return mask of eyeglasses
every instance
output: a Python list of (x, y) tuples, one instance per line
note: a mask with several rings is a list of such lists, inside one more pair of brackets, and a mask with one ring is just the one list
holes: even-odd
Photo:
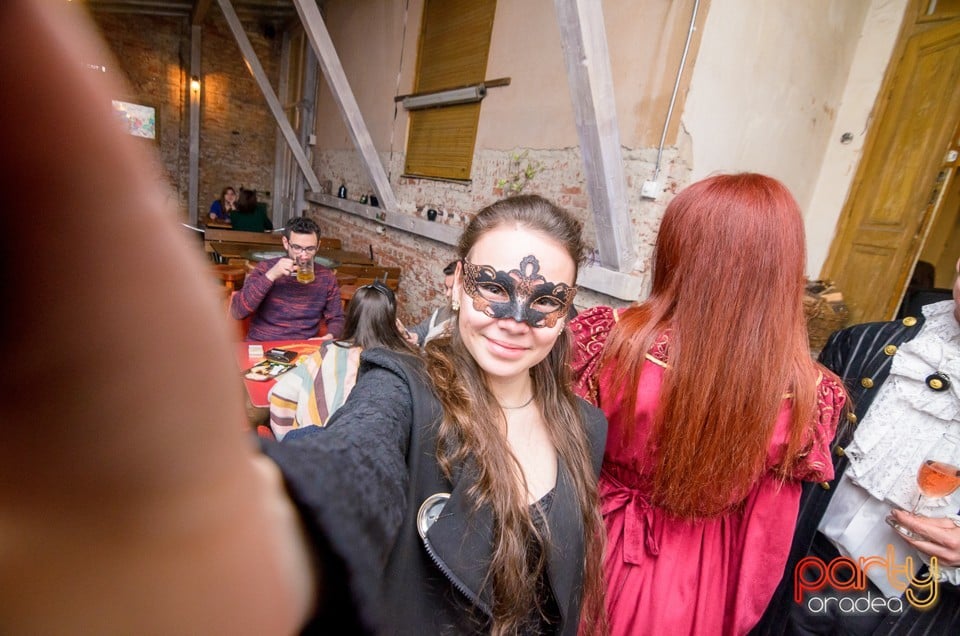
[(290, 250), (295, 253), (303, 253), (312, 254), (317, 252), (318, 246), (315, 245), (306, 247), (298, 245), (293, 243), (289, 243)]

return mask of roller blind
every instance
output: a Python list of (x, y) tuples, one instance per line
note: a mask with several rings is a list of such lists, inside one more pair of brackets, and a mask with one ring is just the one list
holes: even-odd
[[(414, 93), (429, 92), (461, 87), (482, 82), (485, 77), (496, 0), (426, 0), (421, 28)], [(481, 102), (410, 111), (405, 173), (409, 175), (464, 180), (469, 180)]]

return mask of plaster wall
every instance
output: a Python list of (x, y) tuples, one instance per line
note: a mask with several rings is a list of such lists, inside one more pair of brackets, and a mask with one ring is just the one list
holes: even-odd
[[(841, 114), (844, 126), (862, 134), (890, 52), (875, 44), (890, 38), (886, 23), (908, 0), (772, 0), (758, 4), (749, 0), (703, 0), (665, 145), (660, 180), (664, 192), (654, 201), (639, 198), (639, 187), (654, 171), (658, 146), (695, 0), (602, 0), (618, 118), (629, 218), (635, 232), (637, 259), (631, 273), (647, 287), (651, 250), (665, 205), (676, 190), (713, 172), (755, 170), (780, 178), (791, 188), (807, 216), (812, 252), (831, 237), (858, 155), (839, 171), (826, 168)], [(510, 86), (490, 89), (482, 105), (471, 181), (458, 183), (403, 177), (407, 116), (402, 107), (394, 108), (393, 96), (410, 92), (413, 82), (423, 0), (409, 2), (329, 0), (324, 6), (328, 28), (399, 203), (399, 214), (424, 217), (427, 207), (446, 212), (436, 221), (462, 227), (470, 214), (503, 194), (496, 184), (531, 163), (541, 168), (523, 191), (544, 194), (569, 208), (583, 220), (588, 241), (594, 242), (593, 219), (586, 188), (554, 3), (550, 0), (498, 0), (486, 78), (511, 77)], [(320, 88), (314, 165), (320, 179), (345, 184), (353, 201), (373, 190), (327, 87)], [(415, 254), (447, 251), (426, 238), (390, 229), (379, 235), (377, 224), (361, 219), (351, 237), (360, 249), (376, 243), (406, 246), (393, 252), (420, 274), (431, 270)], [(403, 278), (405, 311), (414, 315), (426, 312), (437, 298), (439, 281)], [(577, 302), (621, 305), (628, 301), (584, 291)], [(334, 213), (318, 207), (314, 213), (321, 219)], [(836, 206), (832, 218), (822, 206)]]
[(856, 49), (871, 0), (772, 0), (760, 3), (749, 0), (716, 0), (712, 1), (682, 120), (692, 140), (692, 180), (697, 180), (717, 172), (756, 171), (782, 180), (791, 190), (803, 210), (808, 210), (844, 93)]
[[(862, 157), (865, 139), (875, 103), (910, 0), (871, 0), (853, 59), (849, 76), (823, 158), (821, 167), (805, 216), (808, 248), (808, 274), (812, 277), (819, 276), (836, 232), (838, 220), (850, 192), (857, 167)], [(840, 140), (846, 132), (853, 136), (848, 144)]]
[[(400, 213), (423, 217), (429, 207), (444, 211), (437, 221), (462, 226), (468, 215), (504, 194), (497, 184), (533, 163), (540, 168), (525, 190), (555, 199), (583, 220), (587, 241), (596, 243), (561, 44), (556, 6), (552, 0), (498, 0), (486, 78), (510, 77), (510, 86), (491, 88), (483, 101), (470, 182), (459, 183), (402, 177), (408, 118), (401, 106), (394, 110), (393, 95), (408, 93), (413, 85), (423, 0), (400, 3), (381, 1), (359, 3), (331, 0), (324, 7), (325, 20), (346, 75), (399, 202)], [(653, 202), (639, 198), (639, 184), (653, 173), (656, 152), (691, 15), (693, 0), (604, 0), (603, 5), (621, 135), (630, 222), (635, 227), (638, 257), (633, 274), (646, 281), (648, 258), (667, 196), (689, 180), (684, 152), (686, 137), (669, 138), (662, 168), (663, 197)], [(319, 90), (314, 165), (321, 181), (329, 179), (335, 191), (342, 182), (354, 201), (373, 189), (325, 81)], [(345, 241), (360, 250), (378, 244), (419, 243), (424, 255), (436, 248), (429, 239), (390, 230), (380, 236), (374, 223), (362, 221)], [(402, 279), (404, 297), (401, 311), (426, 312), (436, 297), (436, 281), (421, 277)], [(422, 263), (387, 262), (392, 253), (403, 259), (417, 250), (383, 251), (383, 263), (423, 271)], [(579, 302), (621, 304), (628, 301), (585, 292), (578, 296)], [(321, 221), (333, 212), (316, 210)], [(673, 137), (680, 118), (674, 117)]]

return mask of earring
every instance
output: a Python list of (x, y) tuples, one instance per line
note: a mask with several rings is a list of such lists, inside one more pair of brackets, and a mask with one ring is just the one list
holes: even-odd
[(451, 301), (451, 307), (454, 312), (459, 311), (460, 307), (460, 303), (459, 300), (455, 299)]

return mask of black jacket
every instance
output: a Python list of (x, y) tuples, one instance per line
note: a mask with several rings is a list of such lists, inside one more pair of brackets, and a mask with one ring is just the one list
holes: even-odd
[[(376, 348), (363, 353), (359, 379), (348, 400), (334, 415), (326, 428), (288, 434), (283, 444), (266, 449), (277, 462), (318, 546), (318, 555), (328, 579), (343, 576), (350, 592), (336, 590), (325, 598), (323, 612), (312, 625), (324, 633), (345, 633), (359, 628), (356, 614), (366, 630), (389, 634), (465, 634), (489, 632), (490, 587), (483, 584), (491, 554), (493, 521), (490, 509), (473, 510), (466, 492), (473, 484), (470, 465), (457, 467), (452, 484), (443, 477), (436, 460), (436, 433), (442, 412), (418, 359)], [(584, 544), (581, 517), (569, 470), (560, 461), (553, 501), (546, 516), (549, 529), (548, 579), (563, 619), (560, 633), (574, 635), (578, 626)], [(607, 423), (601, 411), (581, 402), (597, 474), (601, 465)], [(452, 495), (423, 540), (417, 530), (417, 514), (425, 499), (440, 492)]]
[[(820, 484), (804, 484), (797, 527), (783, 578), (754, 634), (782, 634), (793, 598), (793, 578), (795, 566), (800, 559), (808, 555), (820, 522), (836, 486), (849, 461), (842, 451), (852, 439), (857, 422), (865, 416), (880, 388), (889, 375), (891, 364), (898, 347), (918, 334), (925, 319), (921, 316), (917, 318), (909, 317), (900, 321), (859, 324), (839, 331), (831, 336), (820, 355), (820, 362), (840, 376), (849, 393), (854, 411), (842, 420), (835, 437), (833, 459), (836, 479)], [(940, 586), (941, 600), (931, 610), (920, 612), (905, 602), (903, 614), (890, 616), (877, 630), (877, 634), (939, 635), (960, 633), (960, 595), (956, 587), (946, 584)]]

